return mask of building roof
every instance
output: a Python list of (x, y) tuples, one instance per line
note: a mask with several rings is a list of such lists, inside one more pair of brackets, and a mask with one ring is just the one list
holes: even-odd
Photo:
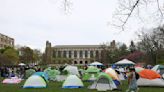
[(100, 45), (58, 45), (54, 46), (54, 48), (100, 48), (102, 46)]

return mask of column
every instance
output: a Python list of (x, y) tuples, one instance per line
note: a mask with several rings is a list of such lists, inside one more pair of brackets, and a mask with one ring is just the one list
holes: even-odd
[(74, 51), (71, 51), (71, 57), (73, 60), (74, 56)]
[(69, 52), (70, 51), (66, 50), (66, 57), (69, 58)]
[(90, 58), (90, 51), (88, 51), (87, 54), (88, 54), (88, 58)]
[(80, 52), (81, 51), (77, 50), (77, 57), (79, 60), (80, 56)]
[(85, 58), (85, 50), (83, 50), (82, 53), (83, 54), (83, 58)]

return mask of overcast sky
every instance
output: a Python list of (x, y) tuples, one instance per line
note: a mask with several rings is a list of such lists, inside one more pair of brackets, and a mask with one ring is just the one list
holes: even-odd
[(64, 13), (62, 5), (62, 0), (0, 0), (0, 33), (7, 35), (15, 39), (15, 44), (30, 46), (32, 48), (37, 48), (43, 50), (45, 47), (46, 40), (48, 40), (52, 43), (53, 47), (55, 45), (64, 45), (74, 44), (78, 45), (83, 44), (99, 44), (103, 42), (115, 40), (121, 42), (123, 42), (127, 44), (132, 40), (136, 39), (135, 35), (134, 35), (136, 30), (129, 30), (122, 32), (118, 34), (119, 31), (114, 30), (110, 25), (107, 25), (109, 21), (113, 20), (112, 19), (112, 15), (114, 11), (117, 6), (117, 0), (72, 0), (71, 13), (67, 14)]

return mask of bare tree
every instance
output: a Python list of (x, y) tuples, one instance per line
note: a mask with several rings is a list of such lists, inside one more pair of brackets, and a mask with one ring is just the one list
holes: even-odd
[[(134, 18), (140, 21), (140, 23), (142, 23), (147, 22), (145, 23), (154, 22), (155, 22), (159, 25), (157, 26), (161, 25), (164, 20), (164, 1), (162, 0), (118, 0), (118, 5), (119, 3), (118, 7), (115, 12), (113, 18), (114, 19), (111, 24), (116, 27), (121, 28), (121, 30), (125, 30), (126, 26), (129, 22), (132, 17), (136, 17)], [(146, 15), (147, 13), (147, 17)], [(151, 20), (153, 21), (150, 21)]]

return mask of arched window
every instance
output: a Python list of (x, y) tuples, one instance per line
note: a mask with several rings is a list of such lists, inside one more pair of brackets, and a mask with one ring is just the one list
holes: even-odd
[(85, 64), (88, 64), (88, 61), (85, 61)]
[(77, 64), (77, 61), (74, 61), (74, 64)]
[(83, 61), (80, 61), (80, 64), (83, 64)]

